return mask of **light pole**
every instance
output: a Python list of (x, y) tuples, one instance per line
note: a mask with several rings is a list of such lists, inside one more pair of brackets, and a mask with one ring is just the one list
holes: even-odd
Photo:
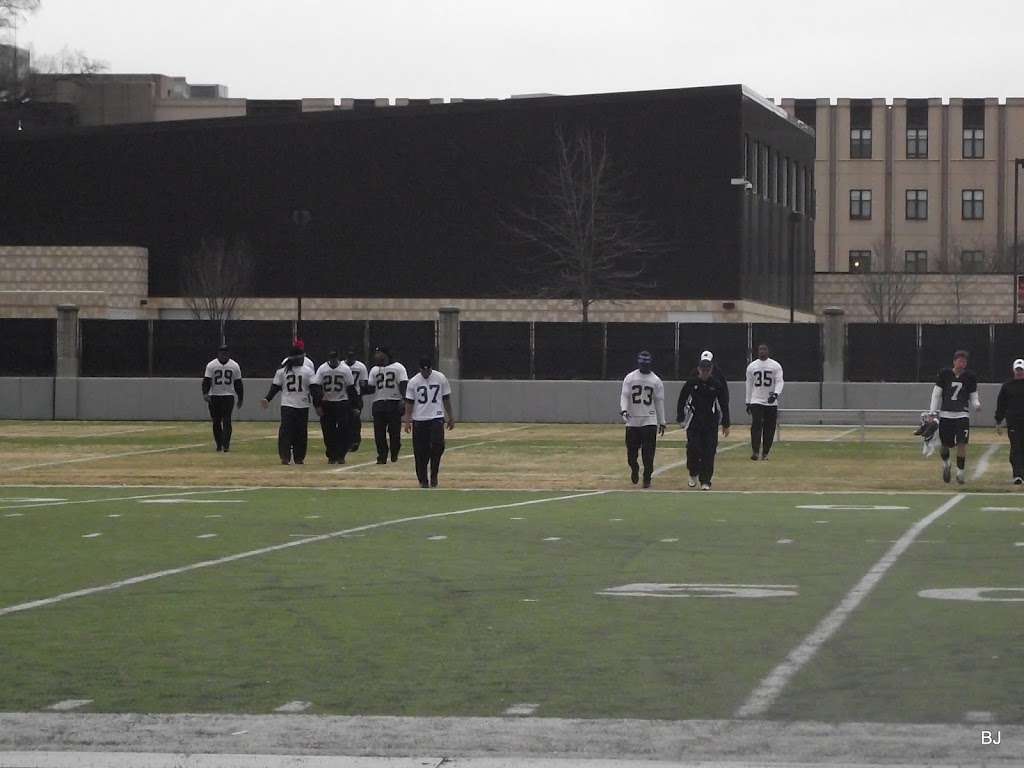
[(797, 242), (798, 226), (801, 220), (801, 215), (795, 211), (791, 211), (788, 215), (788, 219), (790, 226), (789, 249), (789, 273), (790, 283), (789, 287), (790, 309), (790, 323), (795, 323), (795, 283)]
[(296, 228), (295, 249), (293, 257), (294, 285), (297, 301), (296, 337), (301, 337), (302, 309), (302, 275), (305, 266), (304, 249), (306, 244), (303, 235), (312, 218), (310, 211), (305, 209), (292, 210), (291, 219)]
[(1014, 162), (1014, 213), (1013, 236), (1013, 263), (1014, 267), (1013, 282), (1013, 323), (1018, 324), (1019, 297), (1019, 211), (1020, 168), (1024, 165), (1024, 158), (1016, 158)]

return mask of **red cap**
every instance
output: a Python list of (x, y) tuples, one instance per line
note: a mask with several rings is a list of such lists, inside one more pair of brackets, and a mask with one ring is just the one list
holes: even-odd
[(304, 343), (302, 339), (296, 338), (293, 343), (293, 347), (304, 351)]

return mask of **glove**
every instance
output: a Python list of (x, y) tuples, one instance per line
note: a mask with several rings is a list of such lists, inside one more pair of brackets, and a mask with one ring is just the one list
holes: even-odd
[(769, 395), (767, 400), (768, 404), (773, 404), (777, 401), (778, 397), (778, 394), (773, 392)]
[(620, 412), (621, 418), (625, 424), (628, 420), (628, 415), (627, 411), (624, 410)]
[(665, 433), (666, 429), (666, 425), (664, 424), (660, 424), (658, 428), (658, 435), (662, 437)]
[(750, 415), (751, 413), (751, 407), (749, 403), (747, 403), (745, 409), (747, 414)]

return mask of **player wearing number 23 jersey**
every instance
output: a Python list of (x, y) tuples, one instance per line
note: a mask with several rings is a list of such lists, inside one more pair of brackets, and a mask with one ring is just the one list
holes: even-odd
[(649, 352), (641, 351), (637, 357), (638, 368), (627, 375), (623, 381), (620, 396), (620, 413), (626, 425), (625, 438), (627, 453), (627, 463), (631, 471), (631, 483), (638, 484), (640, 470), (637, 458), (640, 453), (643, 463), (643, 487), (650, 487), (653, 473), (657, 436), (664, 433), (666, 422), (664, 408), (664, 386), (662, 381), (652, 370), (653, 358)]

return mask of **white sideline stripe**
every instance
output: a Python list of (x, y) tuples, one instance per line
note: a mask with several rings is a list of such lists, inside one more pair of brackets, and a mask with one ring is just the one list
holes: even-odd
[(121, 501), (130, 501), (155, 498), (227, 493), (242, 492), (258, 490), (258, 487), (234, 487), (215, 490), (208, 489), (192, 491), (178, 491), (155, 494), (140, 495), (95, 499), (69, 500), (54, 502), (13, 505), (0, 507), (0, 510), (85, 504)]
[[(652, 476), (658, 476), (665, 472), (686, 465), (686, 459), (684, 459), (662, 467), (657, 468), (653, 471)], [(740, 447), (746, 443), (738, 442), (734, 444), (718, 450), (716, 454), (720, 454), (739, 447)]]
[(92, 703), (93, 699), (65, 699), (57, 702), (46, 709), (56, 711), (70, 711), (87, 705)]
[[(831, 437), (826, 439), (825, 442), (832, 442), (840, 438), (859, 430), (861, 428), (858, 426), (844, 431)], [(795, 425), (790, 425), (791, 430)]]
[(949, 499), (935, 510), (908, 529), (886, 553), (845, 596), (842, 600), (786, 658), (768, 674), (737, 711), (735, 717), (748, 718), (760, 715), (768, 710), (791, 680), (816, 654), (821, 647), (830, 639), (879, 582), (888, 570), (913, 542), (923, 530), (966, 497), (962, 492)]
[(991, 444), (980, 457), (972, 473), (971, 480), (979, 480), (989, 469), (990, 461), (995, 452), (999, 449), (1000, 444)]
[[(447, 760), (441, 757), (316, 756), (310, 755), (178, 753), (124, 752), (27, 752), (0, 752), (0, 768), (128, 768), (437, 768), (445, 763), (466, 762), (465, 768), (473, 768), (473, 760)], [(479, 768), (494, 768), (495, 764), (484, 761)], [(550, 765), (546, 760), (539, 768)], [(244, 730), (232, 736), (249, 733)], [(597, 768), (608, 763), (596, 763)]]
[(308, 701), (295, 700), (282, 705), (274, 710), (275, 712), (282, 713), (297, 713), (302, 712), (308, 709), (313, 705)]
[[(326, 470), (326, 472), (333, 473), (339, 473), (353, 470), (368, 466), (377, 466), (376, 460), (373, 461)], [(465, 444), (457, 445), (446, 449), (445, 453), (472, 447), (500, 442), (496, 440), (488, 440)], [(473, 438), (490, 434), (500, 434), (519, 431), (532, 428), (532, 425), (480, 433), (472, 436)], [(408, 453), (399, 457), (399, 460), (412, 458), (412, 454)]]
[(202, 561), (178, 567), (150, 573), (97, 586), (60, 594), (51, 597), (0, 608), (0, 617), (77, 598), (115, 590), (149, 581), (233, 562), (296, 547), (315, 542), (326, 541), (355, 533), (411, 522), (500, 509), (505, 509), (606, 494), (608, 491), (593, 491), (494, 505), (490, 505), (451, 511), (399, 518), (337, 531), (239, 553), (211, 560)]
[(536, 703), (519, 703), (508, 707), (504, 712), (505, 715), (518, 716), (528, 716), (534, 714), (540, 705)]

